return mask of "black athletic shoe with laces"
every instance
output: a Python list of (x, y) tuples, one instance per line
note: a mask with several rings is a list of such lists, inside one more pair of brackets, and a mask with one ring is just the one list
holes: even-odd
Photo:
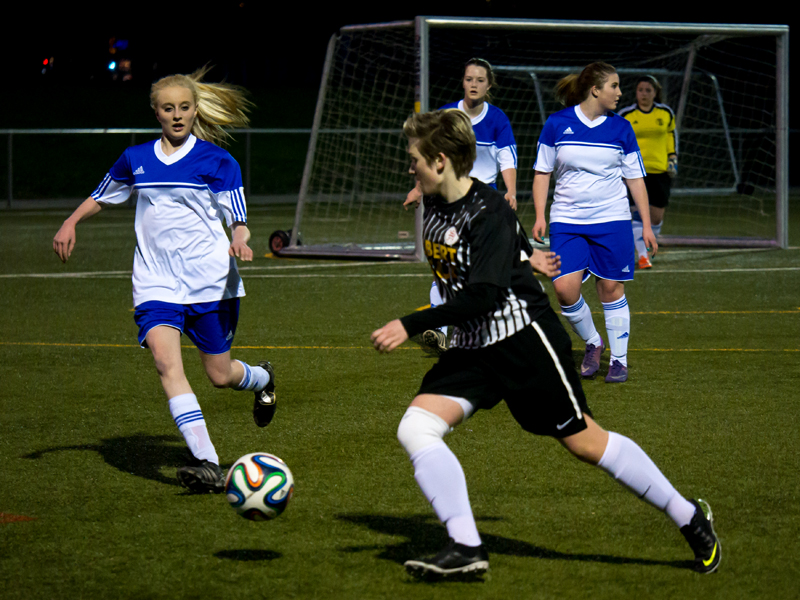
[(425, 331), (422, 335), (421, 344), (425, 352), (435, 356), (439, 356), (447, 351), (447, 337), (443, 332), (437, 329)]
[(447, 546), (434, 556), (430, 558), (406, 561), (404, 565), (408, 572), (418, 576), (427, 577), (443, 577), (459, 575), (480, 575), (489, 570), (488, 554), (482, 545), (477, 547), (467, 546), (457, 543), (451, 538)]
[(225, 476), (219, 465), (206, 460), (201, 460), (185, 467), (179, 468), (177, 472), (177, 476), (179, 483), (193, 493), (223, 493), (225, 488)]
[(689, 524), (680, 529), (695, 554), (693, 569), (701, 573), (710, 573), (716, 570), (721, 560), (721, 545), (713, 527), (713, 515), (710, 507), (707, 502), (701, 499), (695, 500), (689, 500), (696, 507), (696, 512)]
[(255, 399), (253, 411), (254, 421), (258, 427), (265, 427), (270, 423), (274, 415), (276, 406), (275, 387), (275, 377), (274, 370), (271, 364), (265, 360), (257, 364), (268, 372), (270, 378), (266, 387), (261, 390), (255, 392)]

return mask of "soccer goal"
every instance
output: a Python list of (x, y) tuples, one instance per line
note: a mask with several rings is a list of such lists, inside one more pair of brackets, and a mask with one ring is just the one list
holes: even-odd
[(369, 259), (421, 259), (421, 213), (403, 210), (402, 201), (413, 186), (401, 125), (412, 111), (426, 111), (462, 98), (461, 78), (464, 63), (473, 56), (488, 59), (498, 74), (492, 102), (508, 114), (518, 144), (518, 213), (525, 227), (533, 226), (532, 171), (538, 137), (546, 118), (559, 109), (552, 92), (557, 79), (600, 59), (618, 68), (623, 94), (619, 107), (634, 103), (634, 80), (643, 73), (657, 76), (663, 85), (664, 101), (674, 109), (679, 135), (680, 168), (662, 233), (665, 243), (741, 246), (786, 246), (788, 207), (788, 26), (592, 22), (418, 17), (413, 21), (343, 27), (329, 43), (294, 225), (280, 254), (347, 257)]

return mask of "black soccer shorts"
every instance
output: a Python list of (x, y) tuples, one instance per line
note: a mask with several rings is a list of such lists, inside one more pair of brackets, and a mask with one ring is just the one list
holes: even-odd
[(545, 314), (516, 334), (491, 346), (479, 349), (452, 348), (445, 352), (425, 376), (418, 393), (451, 396), (465, 398), (478, 409), (490, 409), (501, 401), (505, 401), (515, 419), (525, 430), (535, 434), (563, 438), (586, 429), (585, 415), (591, 415), (573, 359), (571, 339), (555, 313), (549, 308)]
[(658, 208), (666, 208), (669, 202), (671, 190), (671, 178), (667, 172), (655, 174), (647, 175), (644, 180), (648, 195), (649, 204)]

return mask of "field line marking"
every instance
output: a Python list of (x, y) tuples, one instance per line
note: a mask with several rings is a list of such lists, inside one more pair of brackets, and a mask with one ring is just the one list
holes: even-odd
[(0, 524), (7, 524), (17, 522), (33, 521), (37, 519), (36, 518), (23, 515), (19, 515), (7, 513), (0, 512)]
[[(45, 347), (112, 348), (143, 349), (137, 344), (119, 344), (97, 343), (71, 343), (49, 342), (0, 342), (0, 346), (22, 346)], [(276, 346), (264, 345), (254, 346), (234, 345), (232, 349), (236, 350), (243, 349), (264, 349), (277, 350), (288, 349), (286, 350), (303, 349), (340, 350), (351, 350), (374, 349), (373, 346), (327, 346), (323, 345), (313, 346)], [(413, 350), (422, 348), (406, 347), (400, 347), (399, 350)], [(194, 349), (195, 345), (180, 345), (184, 349)]]
[(111, 276), (112, 277), (124, 277), (128, 278), (132, 276), (132, 271), (99, 271), (95, 272), (58, 273), (40, 273), (18, 274), (0, 274), (0, 278), (4, 278), (8, 279), (13, 278), (89, 278), (96, 277), (98, 278)]
[[(308, 274), (282, 273), (278, 274), (258, 273), (253, 271), (268, 270), (292, 270), (341, 267), (354, 267), (380, 265), (386, 266), (390, 263), (333, 263), (328, 265), (291, 265), (271, 267), (241, 267), (240, 270), (246, 273), (244, 279), (265, 278), (378, 278), (433, 277), (428, 271), (421, 273), (387, 273), (383, 274), (351, 273), (325, 274), (321, 273)], [(766, 267), (715, 269), (649, 269), (637, 273), (638, 275), (669, 274), (719, 274), (753, 272), (759, 273), (776, 272), (791, 272), (800, 271), (800, 266), (795, 267)], [(30, 273), (0, 274), (0, 279), (27, 278), (104, 278), (129, 277), (133, 274), (131, 270), (123, 271), (106, 271), (59, 273)]]
[[(640, 312), (631, 311), (631, 315), (698, 315), (703, 314), (736, 315), (741, 314), (745, 315), (756, 314), (800, 314), (800, 307), (795, 309), (785, 310), (763, 310), (741, 311), (638, 311)], [(604, 311), (593, 311), (593, 314), (604, 314)]]
[[(633, 348), (629, 348), (629, 352), (765, 352), (800, 352), (800, 348), (771, 349), (767, 348)], [(142, 349), (136, 344), (73, 343), (41, 342), (0, 342), (0, 346), (63, 347), (106, 348), (113, 348)], [(362, 346), (303, 346), (237, 345), (232, 348), (238, 350), (248, 349), (263, 350), (374, 350), (373, 346), (368, 345)], [(401, 346), (396, 350), (421, 350), (421, 348), (412, 346)], [(181, 347), (187, 349), (194, 349), (194, 345), (182, 345)]]
[(744, 348), (710, 348), (706, 349), (694, 348), (640, 348), (638, 349), (628, 350), (634, 352), (638, 351), (647, 352), (800, 352), (800, 348), (768, 349), (762, 349), (754, 348), (750, 349)]
[(384, 265), (389, 263), (373, 262), (359, 262), (349, 261), (351, 262), (334, 263), (300, 264), (291, 264), (280, 266), (238, 266), (239, 271), (243, 271), (250, 272), (260, 270), (283, 270), (302, 269), (323, 268), (346, 267), (360, 267)]
[[(269, 274), (249, 273), (242, 279), (246, 280), (257, 278), (372, 278), (388, 278), (421, 277), (432, 278), (432, 273), (427, 272), (423, 273), (387, 274)], [(82, 279), (99, 278), (121, 278), (130, 279), (132, 271), (100, 271), (98, 272), (58, 273), (14, 274), (0, 274), (0, 279), (29, 278), (45, 278), (59, 279), (78, 278)]]
[(800, 271), (800, 267), (754, 267), (750, 268), (738, 268), (716, 269), (647, 269), (643, 271), (636, 271), (637, 275), (667, 274), (678, 273), (682, 274), (693, 273), (719, 274), (724, 273), (751, 272), (764, 272), (787, 271)]
[[(779, 250), (780, 249), (771, 247), (761, 248), (716, 248), (694, 249), (678, 250), (674, 247), (665, 247), (662, 252), (660, 247), (658, 254), (668, 255), (685, 254), (703, 254), (726, 253), (766, 252)], [(782, 250), (798, 250), (800, 247), (794, 247), (790, 246)]]

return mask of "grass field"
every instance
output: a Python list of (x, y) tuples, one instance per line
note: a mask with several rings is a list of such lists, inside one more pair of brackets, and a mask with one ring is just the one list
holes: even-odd
[[(706, 498), (714, 509), (724, 553), (719, 573), (702, 577), (685, 568), (692, 554), (671, 521), (621, 488), (606, 475), (571, 458), (553, 441), (524, 434), (503, 405), (479, 414), (446, 438), (464, 465), (474, 510), (491, 559), (491, 575), (483, 582), (420, 583), (408, 577), (401, 566), (405, 560), (440, 549), (447, 537), (416, 485), (408, 459), (395, 438), (396, 425), (432, 360), (411, 344), (383, 357), (368, 344), (370, 331), (425, 304), (431, 279), (426, 265), (372, 264), (262, 258), (271, 231), (287, 227), (287, 209), (253, 206), (250, 219), (258, 258), (242, 270), (247, 291), (233, 355), (251, 363), (268, 358), (275, 366), (279, 407), (273, 424), (261, 431), (251, 422), (252, 395), (211, 388), (190, 345), (183, 359), (224, 465), (253, 450), (271, 452), (286, 460), (295, 475), (295, 496), (284, 515), (269, 523), (253, 523), (238, 517), (221, 496), (189, 496), (175, 483), (175, 469), (184, 464), (184, 443), (170, 417), (149, 353), (137, 347), (131, 309), (130, 269), (134, 244), (132, 210), (111, 208), (78, 228), (78, 248), (64, 267), (51, 251), (51, 239), (67, 212), (0, 212), (0, 596), (3, 600), (45, 598), (594, 598), (791, 598), (800, 596), (800, 341), (800, 205), (792, 205), (792, 250), (716, 250), (668, 248), (626, 290), (632, 312), (629, 383), (607, 386), (600, 377), (584, 386), (598, 422), (638, 441), (685, 496)], [(603, 326), (595, 293), (586, 290), (597, 324)]]

